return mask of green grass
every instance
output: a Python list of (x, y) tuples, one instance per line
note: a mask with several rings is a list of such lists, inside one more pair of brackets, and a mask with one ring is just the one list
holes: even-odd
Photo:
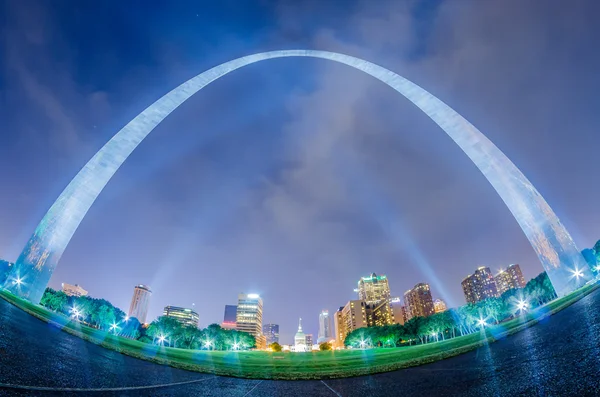
[(138, 358), (187, 370), (237, 377), (261, 379), (315, 379), (338, 378), (371, 374), (389, 371), (425, 364), (461, 354), (519, 331), (534, 324), (568, 306), (597, 289), (600, 284), (592, 284), (584, 287), (565, 297), (555, 300), (523, 317), (511, 320), (481, 332), (440, 342), (422, 345), (380, 349), (328, 351), (309, 353), (277, 353), (256, 351), (242, 352), (201, 351), (162, 347), (120, 337), (73, 322), (64, 315), (52, 312), (38, 305), (34, 305), (7, 292), (0, 290), (0, 297), (41, 320), (58, 326), (64, 331), (109, 349)]

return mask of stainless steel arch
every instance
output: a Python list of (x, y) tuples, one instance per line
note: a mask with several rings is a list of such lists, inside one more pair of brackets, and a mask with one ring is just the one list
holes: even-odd
[[(126, 125), (100, 150), (90, 160), (68, 185), (41, 221), (15, 264), (5, 283), (5, 288), (22, 297), (38, 303), (54, 269), (76, 229), (99, 194), (117, 170), (138, 145), (158, 124), (181, 104), (209, 83), (241, 67), (263, 60), (285, 57), (314, 57), (338, 62), (362, 71), (380, 80), (410, 100), (444, 130), (460, 147), (482, 172), (509, 208), (529, 240), (560, 297), (591, 278), (591, 273), (586, 268), (583, 258), (569, 234), (541, 195), (512, 162), (489, 140), (475, 127), (450, 107), (428, 92), (410, 81), (382, 67), (355, 57), (325, 51), (305, 50), (282, 50), (255, 54), (230, 61), (210, 69), (187, 81), (165, 95), (147, 108)], [(572, 273), (578, 269), (584, 272), (582, 277), (574, 278)]]

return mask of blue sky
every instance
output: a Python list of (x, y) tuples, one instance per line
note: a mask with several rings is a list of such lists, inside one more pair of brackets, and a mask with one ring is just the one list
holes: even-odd
[[(530, 246), (506, 207), (476, 168), (443, 132), (408, 102), (380, 83), (344, 66), (311, 59), (280, 59), (246, 67), (206, 87), (165, 120), (140, 146), (111, 181), (77, 231), (50, 283), (55, 288), (62, 282), (79, 283), (94, 296), (105, 298), (126, 310), (135, 284), (146, 283), (154, 288), (150, 314), (156, 317), (165, 305), (197, 306), (202, 325), (221, 321), (225, 304), (235, 304), (238, 292), (259, 292), (265, 299), (265, 321), (279, 323), (284, 342), (290, 342), (300, 316), (308, 332), (316, 333), (319, 310), (334, 310), (353, 297), (357, 279), (372, 272), (388, 275), (394, 296), (422, 281), (431, 283), (434, 295), (456, 305), (464, 303), (459, 281), (481, 264), (496, 270), (510, 263), (520, 263), (528, 279), (543, 271)], [(311, 48), (342, 52), (376, 62), (416, 82), (459, 111), (502, 149), (536, 186), (568, 228), (581, 249), (600, 239), (596, 151), (598, 134), (597, 93), (600, 88), (598, 44), (600, 29), (594, 21), (599, 6), (593, 1), (502, 2), (380, 1), (151, 2), (90, 2), (2, 1), (0, 88), (0, 257), (14, 260), (46, 210), (80, 168), (112, 135), (144, 108), (178, 84), (215, 65), (253, 52), (290, 48)]]

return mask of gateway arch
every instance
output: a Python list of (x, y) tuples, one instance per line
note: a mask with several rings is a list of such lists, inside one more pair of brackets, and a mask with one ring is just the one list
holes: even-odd
[[(144, 138), (166, 117), (190, 97), (213, 81), (239, 68), (257, 62), (275, 58), (290, 57), (309, 57), (325, 59), (345, 64), (368, 74), (383, 82), (412, 102), (446, 132), (475, 164), (495, 189), (515, 218), (533, 247), (559, 296), (563, 296), (591, 278), (591, 274), (571, 237), (547, 203), (530, 182), (504, 154), (474, 126), (442, 101), (412, 82), (380, 66), (361, 59), (333, 52), (310, 50), (282, 50), (254, 54), (227, 62), (208, 70), (185, 82), (156, 101), (127, 124), (95, 154), (69, 184), (51, 207), (39, 224), (7, 277), (4, 287), (13, 293), (34, 303), (39, 302), (50, 278), (73, 234), (97, 197), (118, 169)], [(582, 271), (584, 276), (575, 278), (572, 273)]]

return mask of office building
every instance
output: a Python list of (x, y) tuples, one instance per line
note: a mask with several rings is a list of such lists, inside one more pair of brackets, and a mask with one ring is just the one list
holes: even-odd
[(369, 325), (368, 321), (369, 311), (365, 302), (361, 300), (354, 300), (348, 302), (345, 306), (340, 308), (336, 314), (335, 322), (336, 330), (336, 346), (340, 348), (344, 346), (344, 341), (347, 335), (354, 330), (365, 327)]
[(358, 293), (359, 300), (363, 300), (368, 304), (390, 299), (390, 292), (388, 280), (385, 275), (377, 276), (374, 272), (368, 277), (362, 277), (358, 282), (358, 287), (356, 290)]
[(367, 306), (367, 311), (368, 326), (384, 326), (393, 324), (394, 321), (390, 299), (386, 299)]
[(406, 311), (406, 307), (402, 303), (400, 297), (395, 297), (390, 299), (390, 303), (392, 319), (392, 324), (401, 324), (401, 325), (405, 324), (408, 320)]
[(236, 313), (236, 329), (240, 331), (251, 333), (256, 338), (262, 335), (262, 324), (263, 302), (259, 295), (255, 294), (242, 294), (244, 293), (238, 295), (238, 303)]
[(506, 272), (510, 274), (511, 276), (513, 288), (524, 288), (526, 285), (526, 283), (519, 264), (512, 264), (507, 267)]
[(222, 324), (221, 322), (221, 327), (225, 329), (234, 329), (236, 328), (237, 306), (235, 305), (225, 305), (224, 316)]
[(520, 288), (524, 288), (526, 284), (519, 265), (517, 264), (510, 264), (506, 270), (500, 270), (498, 274), (494, 278), (499, 296), (508, 290)]
[(447, 310), (447, 306), (445, 302), (444, 301), (440, 299), (437, 299), (433, 301), (434, 307), (434, 311), (435, 313), (439, 313), (443, 312)]
[(434, 314), (434, 310), (433, 301), (429, 285), (425, 283), (419, 283), (412, 289), (404, 293), (404, 300), (406, 304), (407, 315), (408, 319), (415, 317), (427, 317)]
[(62, 290), (66, 295), (71, 296), (79, 297), (88, 295), (88, 291), (87, 291), (77, 284), (73, 285), (66, 283), (62, 283)]
[(328, 310), (322, 310), (319, 316), (319, 330), (317, 342), (318, 344), (331, 340), (332, 338), (331, 325), (331, 321)]
[(134, 295), (133, 295), (128, 314), (129, 318), (136, 318), (141, 324), (146, 323), (146, 319), (149, 305), (149, 302), (152, 292), (149, 286), (140, 284), (134, 287)]
[(272, 344), (273, 343), (279, 343), (279, 325), (277, 324), (265, 324), (262, 328), (262, 332), (263, 334), (266, 338), (266, 346), (268, 346)]
[(335, 338), (334, 347), (339, 348), (343, 348), (344, 346), (343, 344), (345, 336), (344, 333), (343, 320), (342, 313), (343, 307), (340, 307), (334, 314), (334, 333)]
[(166, 306), (163, 311), (163, 316), (169, 317), (177, 320), (181, 324), (185, 326), (192, 326), (197, 328), (199, 324), (199, 317), (198, 313), (191, 309), (173, 306)]
[(313, 347), (313, 335), (311, 334), (305, 334), (306, 350), (307, 351), (311, 351)]
[(478, 268), (473, 274), (466, 277), (461, 283), (467, 303), (476, 303), (482, 300), (499, 296), (495, 280), (490, 269), (487, 267), (483, 266)]

